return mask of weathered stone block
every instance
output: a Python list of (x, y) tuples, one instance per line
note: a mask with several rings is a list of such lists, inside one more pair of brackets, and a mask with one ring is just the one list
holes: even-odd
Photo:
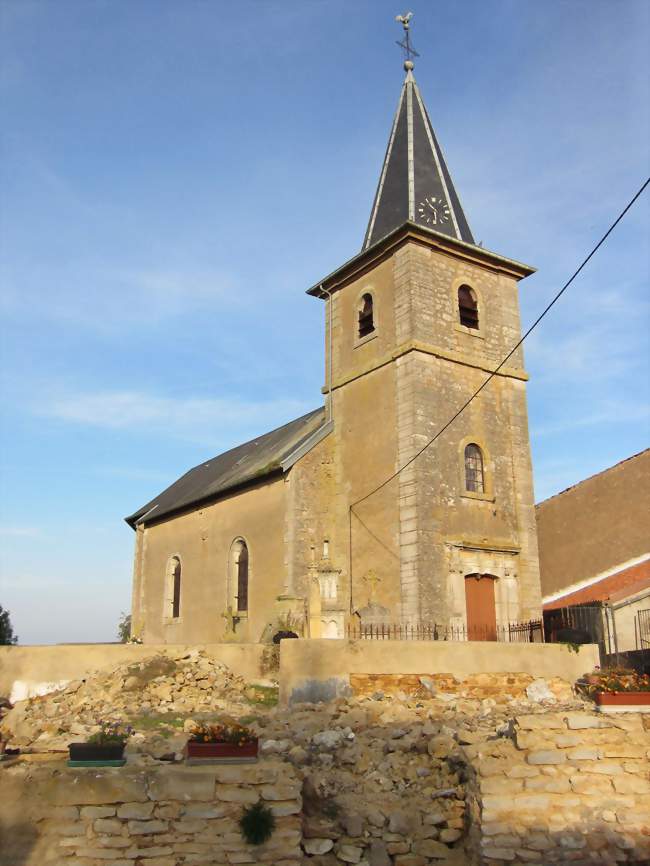
[(60, 776), (40, 782), (40, 791), (43, 801), (58, 805), (101, 805), (106, 809), (108, 804), (130, 801), (146, 801), (145, 779), (144, 774), (132, 775), (122, 774), (115, 770), (105, 771), (99, 769), (91, 774), (83, 770), (69, 770)]
[(272, 813), (277, 817), (287, 816), (297, 814), (299, 814), (301, 810), (301, 801), (295, 800), (289, 800), (287, 801), (270, 801), (270, 808)]
[(552, 793), (562, 793), (570, 791), (571, 787), (568, 778), (564, 777), (557, 777), (555, 778), (543, 776), (538, 777), (525, 780), (525, 787), (526, 791), (534, 791)]
[(613, 781), (614, 788), (618, 793), (627, 794), (650, 794), (650, 780), (628, 774), (613, 777)]
[(295, 778), (293, 767), (287, 763), (281, 763), (276, 760), (269, 760), (254, 764), (239, 764), (225, 765), (210, 767), (216, 781), (223, 784), (273, 784), (277, 781), (280, 773), (284, 782), (288, 778)]
[(508, 848), (491, 848), (482, 850), (482, 856), (488, 860), (505, 860), (510, 861), (515, 859), (515, 851)]
[(612, 791), (612, 783), (608, 777), (601, 777), (593, 774), (575, 775), (570, 777), (571, 786), (573, 791), (579, 794), (598, 794), (607, 793)]
[(517, 810), (537, 810), (542, 811), (548, 809), (551, 801), (547, 795), (541, 794), (524, 794), (515, 796), (515, 805)]
[(324, 839), (312, 838), (304, 840), (303, 845), (304, 850), (307, 854), (314, 855), (321, 855), (327, 853), (335, 846), (331, 839)]
[(569, 759), (576, 761), (588, 761), (597, 760), (600, 756), (600, 750), (593, 747), (580, 747), (569, 749), (567, 753)]
[(163, 767), (151, 772), (148, 785), (149, 797), (153, 800), (170, 800), (189, 801), (194, 800), (205, 801), (214, 799), (215, 781), (215, 771), (213, 767)]
[(449, 850), (445, 844), (432, 839), (420, 840), (415, 845), (415, 853), (430, 859), (446, 859), (449, 855)]
[(168, 828), (168, 822), (157, 820), (138, 821), (134, 820), (128, 822), (128, 831), (130, 835), (148, 835), (166, 832)]
[(530, 766), (526, 764), (516, 764), (507, 769), (505, 774), (508, 779), (515, 779), (530, 778), (538, 776), (540, 774), (540, 770), (533, 766)]
[(607, 728), (612, 726), (608, 721), (599, 716), (594, 713), (580, 712), (571, 712), (566, 715), (567, 725), (570, 730), (579, 730), (593, 728)]
[(291, 785), (286, 784), (266, 785), (262, 786), (261, 793), (263, 799), (271, 801), (297, 799), (300, 795), (301, 791), (301, 787), (298, 783)]
[(552, 764), (560, 764), (566, 762), (566, 755), (565, 751), (551, 750), (550, 749), (531, 752), (527, 755), (527, 760), (529, 764), (539, 765)]
[(480, 785), (481, 792), (485, 794), (495, 794), (519, 791), (523, 789), (523, 780), (519, 779), (515, 779), (498, 776), (481, 778)]
[(236, 785), (224, 784), (218, 784), (215, 791), (217, 799), (228, 802), (251, 804), (257, 802), (259, 798), (259, 794), (255, 789), (242, 787)]
[(118, 835), (122, 834), (123, 830), (126, 828), (120, 820), (113, 818), (99, 818), (94, 821), (93, 826), (94, 831), (99, 834)]
[(117, 811), (117, 815), (119, 818), (130, 819), (146, 819), (151, 816), (154, 806), (153, 802), (148, 802), (146, 803), (126, 803), (118, 807)]
[(182, 813), (185, 817), (192, 818), (200, 818), (204, 819), (221, 818), (227, 814), (227, 807), (220, 805), (209, 805), (202, 803), (188, 803), (182, 807)]
[(533, 714), (518, 716), (515, 720), (520, 729), (525, 730), (545, 731), (550, 729), (557, 730), (566, 728), (566, 724), (562, 715), (558, 713), (543, 713), (541, 714)]
[(339, 860), (348, 863), (357, 864), (361, 859), (363, 852), (363, 848), (351, 845), (342, 844), (337, 847), (336, 854)]

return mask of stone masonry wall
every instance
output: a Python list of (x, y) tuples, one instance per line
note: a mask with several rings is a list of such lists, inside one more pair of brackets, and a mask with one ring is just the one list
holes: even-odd
[[(62, 762), (6, 767), (2, 773), (2, 807), (0, 811), (0, 866), (184, 866), (227, 866), (231, 864), (264, 863), (279, 866), (297, 866), (301, 858), (300, 839), (301, 786), (291, 766), (275, 759), (249, 765), (136, 767), (84, 769), (67, 768)], [(262, 799), (276, 815), (276, 828), (270, 840), (262, 846), (249, 846), (242, 837), (237, 823), (245, 805)]]
[(471, 809), (473, 822), (481, 825), (481, 863), (496, 866), (507, 863), (574, 863), (578, 866), (596, 863), (650, 863), (650, 719), (639, 714), (604, 716), (594, 712), (575, 711), (516, 716), (512, 737), (465, 745), (464, 752), (476, 773), (476, 795)]

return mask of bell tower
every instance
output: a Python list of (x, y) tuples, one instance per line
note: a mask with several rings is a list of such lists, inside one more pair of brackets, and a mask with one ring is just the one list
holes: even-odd
[(429, 443), (495, 369), (521, 337), (517, 284), (535, 269), (477, 245), (416, 82), (405, 15), (405, 77), (398, 102), (361, 252), (308, 291), (326, 301), (326, 385), (333, 426), (333, 475), (337, 480), (334, 512), (337, 525), (332, 531), (340, 563), (347, 561), (350, 615), (368, 607), (370, 573), (372, 577), (372, 600), (393, 622), (457, 625), (488, 636), (505, 623), (539, 617), (541, 605), (534, 500), (527, 419), (525, 362), (520, 348), (475, 399), (429, 447)]

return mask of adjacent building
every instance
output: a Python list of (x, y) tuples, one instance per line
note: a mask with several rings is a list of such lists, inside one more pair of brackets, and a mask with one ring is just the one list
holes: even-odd
[(568, 624), (588, 627), (588, 622), (601, 623), (602, 640), (609, 652), (650, 649), (650, 448), (601, 472), (538, 504), (536, 509), (539, 544), (541, 581), (545, 619), (559, 627)]

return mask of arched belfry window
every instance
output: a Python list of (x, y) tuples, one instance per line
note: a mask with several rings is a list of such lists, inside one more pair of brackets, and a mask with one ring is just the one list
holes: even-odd
[(243, 539), (239, 539), (235, 544), (233, 548), (233, 575), (234, 579), (236, 608), (237, 612), (248, 612), (249, 555), (246, 543)]
[(461, 285), (458, 290), (458, 301), (460, 324), (466, 327), (478, 330), (479, 326), (478, 306), (476, 294), (472, 288), (467, 285)]
[(358, 337), (363, 338), (375, 331), (373, 304), (373, 299), (371, 294), (367, 293), (362, 296), (359, 307), (358, 314)]
[(182, 571), (181, 562), (178, 556), (174, 556), (169, 559), (167, 574), (167, 589), (166, 593), (167, 597), (167, 609), (165, 613), (166, 617), (177, 618), (180, 616), (181, 590), (181, 577)]
[(465, 448), (464, 456), (465, 468), (465, 486), (467, 491), (478, 493), (485, 493), (484, 474), (483, 455), (480, 447), (474, 443), (470, 443)]

